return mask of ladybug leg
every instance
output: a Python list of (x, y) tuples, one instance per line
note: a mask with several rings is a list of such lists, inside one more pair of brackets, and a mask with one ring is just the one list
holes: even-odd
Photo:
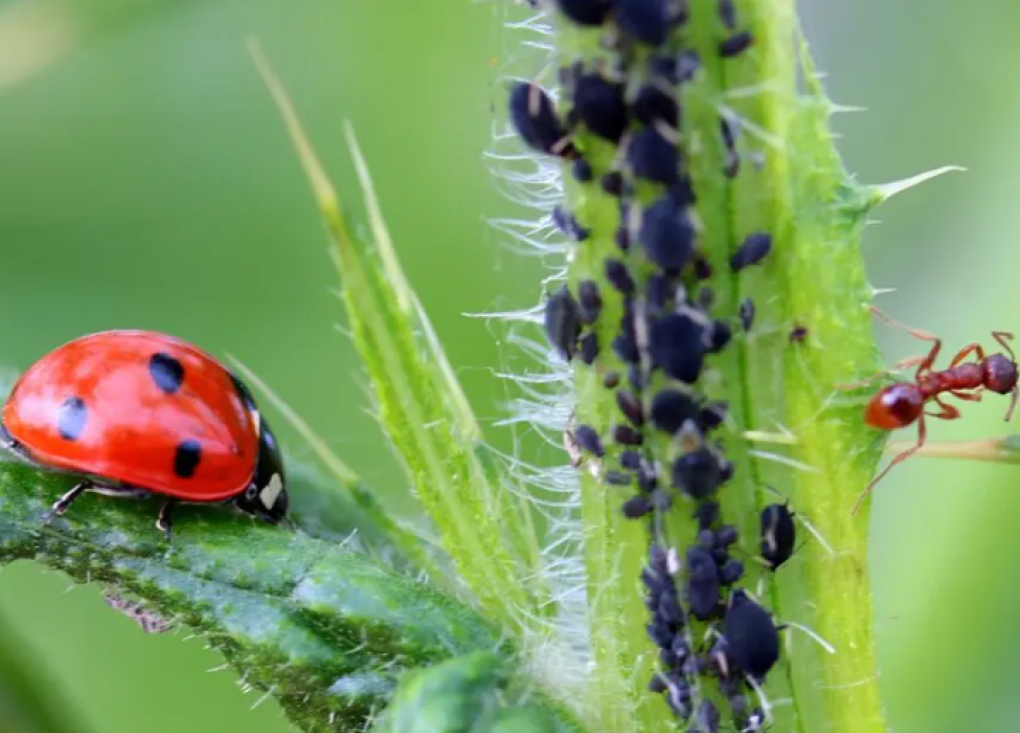
[(168, 500), (164, 502), (159, 511), (156, 522), (156, 527), (163, 532), (167, 541), (170, 541), (172, 534), (172, 511), (176, 502), (172, 500)]
[(67, 511), (74, 501), (91, 488), (91, 483), (87, 481), (82, 481), (76, 485), (52, 505), (51, 514), (54, 516), (61, 516)]

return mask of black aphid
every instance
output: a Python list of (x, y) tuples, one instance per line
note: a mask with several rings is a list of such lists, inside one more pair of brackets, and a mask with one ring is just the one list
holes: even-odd
[(785, 504), (771, 504), (764, 508), (760, 516), (760, 545), (762, 558), (773, 571), (787, 561), (793, 553), (796, 540), (796, 528), (792, 513)]
[(549, 296), (545, 306), (544, 323), (547, 336), (552, 346), (557, 349), (563, 358), (569, 361), (575, 354), (581, 327), (580, 309), (566, 285)]
[(670, 377), (688, 383), (694, 383), (700, 375), (704, 359), (703, 328), (701, 324), (685, 314), (669, 314), (652, 323), (649, 332), (649, 350), (652, 361)]
[(597, 333), (593, 331), (581, 338), (580, 343), (580, 357), (583, 363), (587, 365), (592, 365), (597, 358), (599, 353), (599, 345)]
[(618, 372), (609, 371), (605, 376), (603, 380), (603, 386), (608, 389), (615, 389), (619, 384), (620, 380), (620, 376)]
[(627, 160), (635, 177), (669, 185), (677, 179), (680, 162), (680, 156), (676, 146), (653, 128), (644, 128), (635, 133), (631, 138), (627, 148)]
[(605, 473), (604, 478), (605, 482), (610, 485), (621, 486), (629, 486), (633, 483), (634, 479), (633, 475), (625, 472), (614, 470), (610, 470)]
[(697, 535), (697, 544), (703, 548), (711, 550), (716, 546), (716, 539), (715, 532), (709, 528), (701, 528)]
[(736, 137), (739, 130), (735, 121), (726, 115), (720, 116), (720, 128), (724, 143), (726, 147), (727, 155), (724, 167), (724, 174), (728, 177), (732, 178), (739, 172), (740, 162), (740, 158), (736, 148)]
[(720, 56), (727, 58), (738, 56), (749, 48), (753, 42), (753, 37), (748, 31), (741, 31), (726, 39), (720, 42), (718, 48)]
[(616, 397), (617, 404), (620, 410), (629, 421), (636, 427), (643, 427), (645, 419), (641, 402), (634, 393), (622, 390), (617, 392)]
[(675, 85), (679, 83), (678, 70), (678, 57), (674, 55), (655, 55), (649, 61), (649, 69), (650, 75), (660, 81)]
[(739, 127), (735, 121), (727, 115), (721, 115), (720, 120), (720, 131), (722, 135), (725, 146), (731, 151), (735, 149), (736, 140), (739, 132)]
[(688, 547), (686, 558), (686, 569), (687, 573), (686, 586), (687, 600), (691, 613), (701, 620), (706, 620), (713, 614), (719, 604), (720, 582), (718, 569), (715, 560), (707, 550), (696, 546)]
[(697, 253), (693, 260), (693, 270), (696, 280), (703, 281), (710, 279), (715, 272), (709, 260), (703, 254)]
[(720, 567), (719, 572), (720, 581), (722, 585), (731, 585), (737, 582), (742, 576), (744, 571), (744, 567), (742, 563), (736, 559), (730, 558)]
[(571, 112), (571, 121), (580, 121), (594, 134), (611, 142), (618, 142), (626, 129), (628, 122), (628, 109), (624, 98), (623, 85), (608, 80), (597, 74), (584, 74), (576, 80), (572, 97), (574, 106)]
[(625, 252), (629, 251), (630, 247), (630, 233), (625, 224), (621, 224), (615, 233), (614, 240), (619, 249)]
[(575, 216), (571, 215), (562, 205), (557, 205), (551, 213), (551, 217), (554, 224), (564, 235), (575, 241), (582, 241), (586, 239), (590, 236), (590, 230), (585, 229), (580, 225)]
[(623, 315), (620, 322), (620, 329), (612, 344), (614, 350), (622, 361), (632, 364), (637, 364), (641, 358), (638, 346), (633, 314), (633, 305), (628, 302), (625, 306)]
[(629, 446), (639, 446), (643, 444), (644, 439), (642, 434), (629, 426), (620, 424), (615, 426), (613, 430), (613, 436), (614, 440), (617, 444)]
[(627, 518), (636, 519), (647, 515), (652, 509), (651, 499), (646, 494), (639, 494), (627, 500), (622, 507), (622, 512)]
[(606, 21), (611, 7), (611, 0), (555, 0), (558, 8), (562, 14), (575, 23), (586, 26), (600, 26)]
[(763, 679), (779, 659), (779, 646), (778, 632), (772, 618), (768, 612), (749, 598), (743, 590), (733, 590), (724, 623), (724, 636), (729, 663), (758, 680)]
[(738, 313), (739, 318), (742, 327), (745, 332), (749, 331), (753, 323), (756, 312), (756, 308), (753, 301), (749, 297), (740, 302)]
[(658, 607), (656, 613), (658, 617), (669, 624), (680, 628), (684, 623), (683, 610), (681, 607), (674, 588), (670, 587), (660, 594), (658, 600)]
[(620, 455), (620, 465), (627, 469), (634, 470), (640, 469), (641, 464), (641, 455), (637, 451), (631, 450), (625, 450)]
[(703, 447), (678, 457), (674, 463), (672, 472), (673, 486), (693, 498), (699, 499), (709, 497), (723, 482), (722, 465), (719, 459), (710, 451)]
[(510, 119), (523, 141), (532, 148), (544, 153), (571, 158), (575, 157), (577, 152), (569, 138), (567, 131), (557, 116), (552, 100), (538, 85), (530, 82), (519, 82), (512, 88), (509, 100)]
[(638, 483), (641, 490), (647, 493), (653, 493), (658, 487), (658, 481), (654, 469), (650, 464), (643, 463), (639, 466), (638, 473)]
[(602, 301), (600, 292), (597, 283), (592, 280), (582, 280), (578, 284), (579, 315), (582, 323), (590, 325), (596, 321), (602, 309)]
[(708, 353), (717, 353), (722, 351), (732, 338), (732, 330), (727, 322), (720, 320), (715, 320), (710, 327)]
[(733, 272), (737, 272), (749, 266), (760, 263), (771, 251), (772, 239), (770, 234), (762, 232), (756, 232), (747, 236), (736, 253), (731, 256), (730, 265)]
[(613, 196), (619, 196), (623, 193), (624, 187), (624, 183), (622, 175), (617, 171), (612, 171), (602, 176), (601, 181), (602, 190), (607, 194)]
[(606, 277), (610, 284), (624, 295), (627, 296), (633, 295), (636, 285), (626, 265), (619, 259), (607, 258), (604, 265)]
[(613, 13), (615, 20), (623, 32), (635, 40), (654, 47), (660, 46), (665, 43), (671, 29), (669, 3), (665, 0), (617, 0)]
[(718, 545), (722, 547), (727, 547), (733, 544), (737, 541), (739, 534), (737, 528), (732, 525), (723, 525), (716, 530), (716, 540)]
[(790, 343), (803, 343), (807, 336), (808, 330), (804, 325), (797, 325), (790, 331), (789, 338)]
[(728, 403), (720, 401), (714, 402), (704, 407), (700, 412), (698, 419), (699, 427), (704, 431), (710, 431), (716, 429), (724, 422), (728, 413)]
[(682, 270), (689, 260), (694, 249), (697, 232), (686, 208), (680, 205), (670, 196), (665, 196), (656, 201), (643, 212), (638, 237), (648, 258), (654, 263), (665, 270), (676, 271)]
[(725, 26), (731, 30), (735, 28), (737, 19), (736, 14), (736, 9), (733, 0), (718, 0), (718, 13), (720, 19)]
[(693, 397), (683, 392), (675, 390), (662, 390), (653, 396), (650, 412), (651, 420), (657, 428), (672, 434), (680, 430), (686, 421), (698, 419), (701, 411), (698, 401)]
[(674, 129), (679, 127), (679, 118), (680, 112), (678, 102), (670, 91), (664, 90), (653, 84), (646, 84), (640, 88), (631, 106), (634, 116), (641, 122), (650, 126), (659, 122), (664, 123)]
[(605, 454), (603, 443), (596, 430), (590, 426), (581, 424), (576, 426), (573, 430), (574, 439), (580, 448), (598, 457), (603, 457)]
[(586, 160), (582, 158), (579, 158), (574, 161), (572, 168), (573, 175), (576, 180), (580, 182), (589, 182), (593, 179), (594, 175), (591, 164)]

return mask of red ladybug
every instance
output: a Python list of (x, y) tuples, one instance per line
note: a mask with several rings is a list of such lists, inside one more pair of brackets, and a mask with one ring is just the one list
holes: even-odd
[(242, 510), (277, 525), (286, 515), (288, 503), (282, 459), (274, 436), (246, 386), (218, 361), (189, 343), (160, 333), (132, 329), (89, 334), (55, 349), (33, 365), (15, 385), (0, 415), (0, 446), (34, 465), (81, 477), (80, 482), (53, 504), (53, 513), (61, 516), (84, 491), (137, 498), (154, 494), (165, 497), (156, 524), (170, 539), (172, 507), (177, 503), (231, 502)]

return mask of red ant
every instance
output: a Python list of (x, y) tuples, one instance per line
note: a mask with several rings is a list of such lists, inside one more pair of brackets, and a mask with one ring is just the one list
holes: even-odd
[[(876, 484), (897, 464), (906, 460), (925, 444), (927, 436), (925, 416), (953, 421), (961, 416), (957, 407), (943, 403), (941, 396), (944, 392), (965, 401), (980, 401), (983, 389), (1000, 394), (1013, 394), (1005, 420), (1010, 421), (1018, 402), (1018, 367), (1014, 353), (1006, 339), (1013, 339), (1013, 333), (993, 331), (992, 336), (1010, 355), (996, 354), (987, 357), (981, 345), (972, 343), (961, 349), (943, 371), (933, 370), (932, 366), (942, 347), (942, 340), (927, 332), (911, 328), (894, 320), (877, 308), (872, 306), (871, 311), (890, 325), (906, 331), (916, 338), (934, 342), (928, 354), (900, 361), (896, 368), (918, 365), (913, 382), (899, 382), (886, 386), (873, 396), (866, 407), (864, 419), (867, 424), (880, 430), (892, 430), (918, 423), (918, 439), (915, 445), (894, 458), (860, 495), (852, 512), (856, 514), (864, 500)], [(924, 405), (931, 400), (940, 407), (940, 412), (924, 412)], [(960, 363), (973, 353), (977, 358), (976, 362)]]

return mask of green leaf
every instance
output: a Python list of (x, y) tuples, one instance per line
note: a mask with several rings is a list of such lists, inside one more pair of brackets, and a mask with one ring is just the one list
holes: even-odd
[[(438, 531), (439, 541), (455, 565), (460, 581), (476, 595), (486, 615), (511, 630), (522, 630), (525, 619), (547, 616), (555, 611), (540, 571), (543, 560), (530, 512), (520, 494), (507, 485), (473, 415), (431, 325), (401, 269), (380, 211), (367, 169), (351, 130), (347, 129), (348, 141), (365, 197), (372, 239), (368, 242), (352, 235), (335, 190), (310, 144), (286, 92), (253, 43), (252, 52), (261, 73), (279, 107), (308, 178), (333, 245), (332, 254), (342, 280), (350, 330), (373, 387), (379, 419), (413, 483), (419, 500)], [(432, 573), (439, 582), (445, 575)]]
[(392, 703), (374, 729), (374, 733), (563, 733), (581, 730), (562, 713), (542, 702), (526, 699), (521, 690), (513, 690), (512, 676), (504, 659), (488, 652), (477, 652), (449, 660), (432, 667), (406, 673), (394, 695)]
[(89, 495), (77, 501), (65, 516), (43, 523), (52, 503), (68, 486), (65, 479), (17, 465), (0, 466), (0, 564), (27, 558), (61, 570), (78, 582), (99, 582), (118, 593), (141, 599), (147, 608), (175, 625), (184, 623), (221, 651), (249, 684), (277, 697), (290, 719), (307, 731), (358, 728), (385, 703), (402, 671), (472, 651), (506, 649), (496, 628), (469, 608), (427, 586), (335, 544), (261, 524), (216, 507), (182, 507), (175, 517), (175, 536), (169, 545), (153, 525), (156, 504)]

